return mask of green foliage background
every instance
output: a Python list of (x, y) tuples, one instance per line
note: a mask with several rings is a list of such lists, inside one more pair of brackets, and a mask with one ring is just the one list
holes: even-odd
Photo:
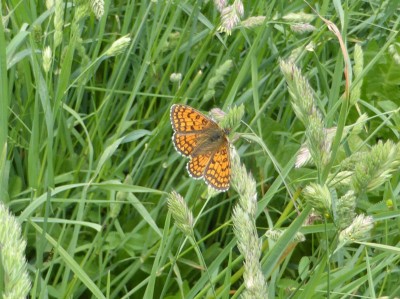
[[(239, 24), (229, 35), (217, 31), (221, 16), (211, 1), (105, 1), (103, 15), (97, 20), (86, 1), (67, 2), (47, 8), (44, 1), (7, 0), (1, 4), (3, 24), (0, 28), (0, 143), (1, 161), (0, 200), (5, 203), (23, 225), (23, 234), (27, 241), (26, 253), (32, 282), (31, 298), (172, 298), (237, 297), (243, 289), (242, 259), (237, 249), (230, 220), (232, 207), (237, 199), (234, 189), (208, 199), (204, 182), (191, 180), (185, 170), (186, 161), (175, 152), (171, 142), (172, 131), (169, 121), (169, 109), (173, 103), (186, 103), (204, 112), (216, 107), (226, 110), (235, 105), (245, 105), (244, 121), (250, 126), (240, 126), (236, 132), (249, 133), (250, 127), (263, 142), (284, 171), (286, 186), (267, 154), (255, 143), (240, 139), (234, 144), (248, 170), (257, 181), (260, 208), (257, 223), (264, 253), (261, 263), (267, 283), (270, 298), (327, 298), (343, 298), (350, 294), (368, 297), (399, 295), (399, 223), (398, 203), (400, 187), (398, 171), (381, 187), (367, 194), (357, 205), (359, 211), (375, 217), (376, 225), (370, 241), (388, 246), (380, 249), (365, 245), (351, 245), (340, 258), (332, 258), (327, 251), (334, 249), (335, 230), (329, 220), (301, 228), (292, 200), (297, 200), (301, 210), (304, 206), (297, 195), (308, 182), (317, 182), (320, 174), (312, 167), (294, 169), (294, 158), (304, 139), (304, 125), (295, 117), (278, 59), (293, 59), (315, 91), (315, 98), (328, 128), (337, 125), (344, 88), (344, 60), (337, 38), (310, 7), (339, 28), (353, 65), (354, 44), (360, 44), (364, 52), (363, 84), (357, 106), (350, 106), (345, 121), (346, 126), (353, 124), (362, 112), (369, 117), (359, 137), (365, 147), (376, 144), (377, 140), (399, 140), (400, 68), (399, 8), (397, 1), (309, 1), (244, 1), (244, 19), (254, 16), (265, 16), (264, 22), (250, 29)], [(197, 220), (194, 232), (209, 271), (200, 268), (198, 258), (193, 247), (176, 228), (167, 209), (167, 193), (174, 189), (181, 193)], [(263, 235), (267, 228), (287, 227), (292, 223), (306, 235), (306, 241), (292, 249), (290, 239), (280, 240), (283, 249), (291, 248), (281, 261), (274, 255), (273, 246)], [(283, 16), (302, 13), (312, 14), (315, 31), (303, 34), (296, 33), (290, 27), (296, 22)], [(118, 52), (110, 52), (114, 42), (126, 34), (130, 39), (127, 47)], [(52, 50), (49, 72), (43, 68), (43, 52), (47, 46)], [(225, 66), (223, 79), (211, 84), (221, 70)], [(173, 73), (182, 75), (181, 80), (176, 82), (169, 80)]]

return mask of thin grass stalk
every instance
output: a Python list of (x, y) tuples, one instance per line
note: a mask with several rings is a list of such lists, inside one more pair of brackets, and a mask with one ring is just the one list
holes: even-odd
[[(4, 33), (4, 26), (2, 20), (0, 23), (0, 93), (1, 97), (0, 104), (0, 158), (1, 156), (0, 165), (0, 177), (3, 179), (0, 179), (0, 195), (3, 201), (8, 197), (6, 190), (8, 189), (6, 182), (3, 178), (5, 178), (4, 174), (5, 170), (7, 151), (8, 126), (9, 104), (10, 99), (8, 89), (8, 83), (6, 51), (7, 47)], [(0, 6), (1, 17), (3, 16), (2, 9)]]

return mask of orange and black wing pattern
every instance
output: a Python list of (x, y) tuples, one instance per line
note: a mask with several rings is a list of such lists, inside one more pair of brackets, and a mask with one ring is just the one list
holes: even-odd
[(229, 146), (227, 141), (218, 151), (214, 153), (210, 160), (210, 161), (205, 170), (204, 174), (204, 178), (207, 184), (217, 190), (221, 191), (225, 191), (229, 189), (230, 185), (230, 176), (231, 174)]
[(195, 132), (202, 131), (213, 126), (215, 123), (210, 119), (200, 112), (190, 106), (175, 104), (171, 108), (170, 113), (170, 117), (172, 126), (174, 131), (180, 133), (191, 133)]
[(171, 107), (170, 114), (170, 119), (174, 133), (172, 138), (175, 149), (181, 154), (190, 158), (187, 167), (188, 172), (191, 177), (197, 179), (203, 178), (208, 185), (219, 191), (225, 191), (229, 189), (230, 185), (231, 168), (230, 161), (230, 144), (225, 132), (213, 120), (190, 106), (176, 104)]

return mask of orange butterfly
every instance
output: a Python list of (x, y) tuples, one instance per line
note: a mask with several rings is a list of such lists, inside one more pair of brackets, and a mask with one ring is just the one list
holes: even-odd
[(228, 131), (221, 128), (216, 122), (195, 109), (185, 105), (175, 104), (171, 107), (170, 114), (170, 119), (174, 133), (172, 139), (176, 150), (182, 155), (191, 158), (186, 166), (190, 176), (195, 179), (199, 179), (203, 178), (208, 185), (219, 191), (228, 191), (230, 184), (231, 169), (229, 149), (230, 145), (227, 135)]

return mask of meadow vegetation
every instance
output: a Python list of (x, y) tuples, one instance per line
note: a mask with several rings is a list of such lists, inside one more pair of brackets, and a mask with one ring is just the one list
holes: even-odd
[[(192, 1), (58, 0), (36, 1), (8, 0), (1, 3), (0, 46), (0, 291), (8, 298), (88, 298), (368, 298), (400, 296), (400, 211), (400, 143), (400, 40), (399, 33), (400, 10), (397, 1), (360, 0), (284, 1)], [(187, 160), (176, 152), (171, 141), (170, 107), (176, 103), (187, 104), (205, 113), (214, 108), (221, 108), (221, 126), (230, 126), (232, 181), (229, 191), (220, 193), (209, 189), (203, 180), (192, 180), (186, 170)]]

